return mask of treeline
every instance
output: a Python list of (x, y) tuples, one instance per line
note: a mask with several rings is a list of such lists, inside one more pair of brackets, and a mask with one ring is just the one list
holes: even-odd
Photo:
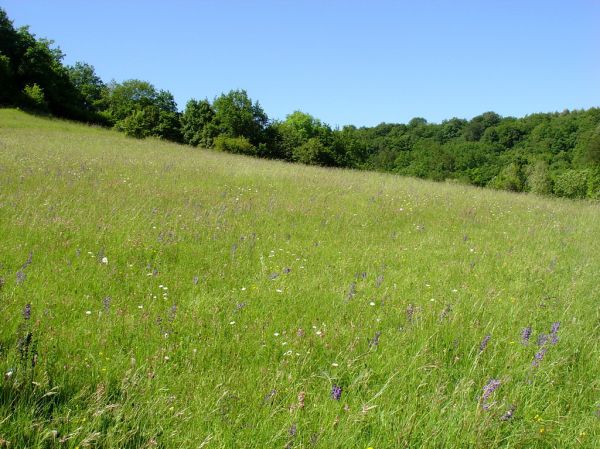
[(64, 55), (50, 40), (36, 38), (27, 27), (15, 29), (4, 10), (0, 9), (0, 103), (65, 118), (113, 127), (136, 138), (153, 137), (229, 152), (317, 165), (376, 170), (441, 181), (445, 180), (514, 191), (524, 191), (575, 198), (600, 198), (600, 108), (585, 110), (533, 114), (523, 118), (503, 117), (489, 111), (470, 120), (454, 118), (438, 124), (428, 123), (424, 118), (414, 118), (407, 124), (383, 124), (373, 127), (346, 126), (336, 130), (311, 115), (300, 111), (293, 112), (282, 121), (270, 120), (258, 102), (252, 101), (244, 90), (233, 90), (210, 101), (190, 99), (181, 113), (170, 91), (156, 89), (151, 83), (139, 80), (105, 83), (95, 72), (93, 66), (81, 62), (69, 67), (63, 64)]

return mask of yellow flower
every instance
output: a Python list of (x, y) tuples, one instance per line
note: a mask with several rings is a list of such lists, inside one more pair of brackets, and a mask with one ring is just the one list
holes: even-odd
[(542, 434), (546, 431), (545, 430), (544, 428), (540, 428), (540, 431), (539, 429), (540, 434)]

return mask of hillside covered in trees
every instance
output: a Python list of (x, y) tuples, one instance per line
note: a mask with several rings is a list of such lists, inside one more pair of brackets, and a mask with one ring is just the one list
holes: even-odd
[(149, 82), (137, 79), (105, 82), (96, 74), (93, 66), (82, 61), (70, 66), (63, 65), (64, 54), (48, 40), (36, 38), (27, 27), (15, 28), (4, 10), (0, 9), (0, 105), (21, 107), (31, 111), (115, 128), (137, 138), (152, 137), (229, 152), (309, 164), (383, 171), (439, 181), (445, 180), (520, 192), (524, 191), (574, 198), (600, 198), (600, 108), (550, 113), (535, 113), (522, 118), (503, 117), (493, 112), (486, 112), (469, 120), (454, 118), (435, 124), (416, 117), (407, 124), (383, 123), (374, 127), (347, 126), (337, 129), (302, 111), (291, 112), (283, 121), (271, 120), (257, 101), (253, 101), (244, 90), (232, 90), (213, 99), (190, 99), (181, 113), (170, 91), (158, 89)]

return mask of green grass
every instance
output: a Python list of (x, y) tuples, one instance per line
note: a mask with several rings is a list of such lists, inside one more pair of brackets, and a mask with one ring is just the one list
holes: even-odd
[[(26, 115), (14, 110), (0, 110), (0, 319), (0, 447), (23, 448), (420, 448), (578, 448), (600, 448), (600, 238), (599, 205), (428, 182), (383, 174), (314, 168), (222, 154), (152, 140), (136, 141), (112, 131)], [(536, 368), (537, 339), (559, 320), (558, 343), (544, 343), (545, 356)], [(501, 382), (483, 408), (483, 388), (492, 378)], [(521, 330), (530, 325), (534, 331), (528, 345), (521, 342)], [(334, 384), (343, 388), (339, 402), (330, 397)], [(483, 351), (479, 348), (486, 335), (492, 336)], [(512, 419), (501, 418), (514, 405)], [(31, 303), (31, 318), (23, 311)]]

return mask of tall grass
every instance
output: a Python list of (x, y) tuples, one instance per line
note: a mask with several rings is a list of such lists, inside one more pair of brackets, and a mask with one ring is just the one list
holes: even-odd
[[(600, 239), (599, 205), (433, 183), (381, 174), (299, 166), (216, 153), (151, 140), (136, 141), (110, 131), (26, 115), (14, 110), (0, 110), (0, 412), (0, 447), (23, 448), (285, 448), (600, 447)], [(528, 341), (521, 333), (531, 327)]]

